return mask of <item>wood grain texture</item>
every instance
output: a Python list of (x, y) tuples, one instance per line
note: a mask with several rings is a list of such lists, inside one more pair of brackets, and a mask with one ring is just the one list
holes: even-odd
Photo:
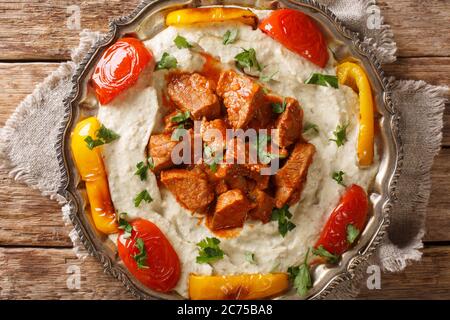
[[(76, 258), (71, 249), (13, 248), (0, 248), (0, 299), (133, 299), (132, 295), (128, 293), (118, 281), (114, 280), (112, 276), (105, 274), (100, 264), (94, 258), (89, 257), (83, 261)], [(412, 265), (400, 274), (382, 274), (381, 279), (381, 290), (373, 290), (363, 289), (359, 299), (421, 299), (425, 298), (434, 299), (450, 299), (450, 268), (450, 247), (425, 248), (422, 261)], [(80, 273), (80, 289), (73, 289), (73, 272), (78, 269)]]
[[(89, 29), (103, 31), (107, 31), (109, 17), (117, 17), (129, 12), (138, 4), (139, 0), (122, 1), (118, 0), (102, 1), (94, 0), (82, 1), (60, 0), (34, 0), (30, 1), (20, 0), (7, 0), (0, 2), (0, 60), (64, 60), (70, 58), (70, 49), (78, 44), (78, 33), (83, 29)], [(399, 47), (399, 56), (450, 56), (450, 26), (448, 19), (450, 12), (450, 0), (431, 0), (427, 1), (407, 0), (386, 1), (377, 1), (381, 7), (387, 23), (391, 24)], [(78, 6), (80, 11), (80, 29), (69, 28), (70, 21), (69, 17), (73, 16), (72, 5)]]

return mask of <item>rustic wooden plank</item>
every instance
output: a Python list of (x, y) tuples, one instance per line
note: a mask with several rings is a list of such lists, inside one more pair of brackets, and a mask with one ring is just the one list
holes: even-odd
[[(71, 246), (67, 235), (70, 228), (65, 227), (61, 219), (59, 206), (54, 202), (42, 196), (36, 191), (32, 191), (24, 185), (12, 182), (7, 176), (7, 174), (4, 170), (0, 172), (1, 185), (0, 189), (0, 199), (3, 205), (0, 209), (0, 245), (43, 246)], [(44, 79), (49, 73), (57, 68), (58, 63), (0, 63), (0, 81), (2, 89), (0, 93), (0, 125), (3, 126), (15, 107), (27, 94), (31, 93), (35, 85)], [(450, 241), (450, 201), (447, 196), (450, 192), (450, 183), (447, 176), (450, 171), (450, 150), (446, 149), (437, 157), (433, 173), (433, 186), (428, 213), (427, 223), (428, 231), (426, 241)], [(440, 81), (444, 75), (438, 72), (447, 65), (447, 58), (432, 59), (433, 72), (429, 71), (429, 67), (423, 63), (423, 59), (401, 59), (400, 64), (400, 71), (394, 68), (389, 69), (391, 73), (397, 76), (402, 75), (406, 78), (418, 79), (423, 76), (429, 82)], [(448, 115), (444, 139), (450, 141), (450, 117)], [(412, 68), (406, 68), (407, 64)], [(447, 84), (447, 80), (441, 84)]]
[(360, 299), (383, 299), (387, 300), (398, 299), (439, 299), (446, 300), (450, 299), (450, 270), (448, 267), (450, 263), (450, 247), (445, 246), (441, 247), (431, 247), (423, 249), (423, 259), (419, 262), (407, 267), (403, 273), (383, 274), (381, 278), (381, 290), (369, 290), (365, 286), (359, 296)]
[(450, 26), (448, 18), (450, 14), (450, 0), (430, 0), (426, 1), (406, 0), (378, 0), (377, 2), (381, 8), (382, 13), (385, 18), (385, 22), (391, 25), (399, 49), (398, 56), (406, 57), (423, 56), (449, 56), (450, 50)]
[[(103, 272), (101, 264), (91, 256), (84, 260), (77, 259), (72, 249), (12, 248), (0, 248), (0, 299), (118, 299), (122, 300), (134, 298), (126, 290), (122, 284)], [(73, 277), (77, 272), (80, 276), (80, 285), (78, 290), (76, 287), (76, 281), (72, 281)]]
[[(0, 298), (5, 299), (129, 299), (133, 298), (120, 283), (108, 275), (104, 274), (101, 265), (94, 258), (89, 257), (83, 261), (76, 258), (71, 249), (58, 249), (28, 248), (24, 249), (12, 248), (0, 248)], [(382, 274), (381, 279), (381, 290), (372, 290), (364, 289), (358, 298), (365, 299), (369, 298), (382, 299), (450, 299), (450, 270), (448, 266), (450, 262), (450, 246), (434, 247), (424, 249), (424, 256), (421, 262), (411, 265), (402, 274)], [(77, 269), (80, 273), (80, 289), (73, 289), (73, 273)]]
[[(117, 0), (106, 1), (92, 0), (86, 1), (54, 0), (45, 1), (39, 0), (26, 1), (22, 0), (8, 0), (0, 2), (0, 60), (36, 60), (40, 59), (53, 60), (70, 59), (70, 49), (78, 44), (78, 35), (80, 30), (85, 28), (100, 31), (106, 31), (109, 18), (129, 13), (140, 0), (121, 1)], [(450, 13), (449, 0), (431, 0), (427, 1), (403, 0), (384, 0), (378, 1), (386, 18), (386, 22), (392, 25), (399, 48), (399, 56), (449, 56), (450, 48), (450, 25), (447, 20)], [(78, 6), (80, 14), (80, 29), (68, 27), (74, 16), (73, 5)]]

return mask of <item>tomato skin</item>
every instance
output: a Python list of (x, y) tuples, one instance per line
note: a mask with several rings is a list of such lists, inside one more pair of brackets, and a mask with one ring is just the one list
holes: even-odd
[(92, 78), (92, 84), (95, 90), (99, 102), (103, 105), (107, 104), (123, 91), (136, 83), (140, 74), (147, 66), (150, 63), (154, 64), (153, 55), (146, 48), (140, 40), (133, 38), (122, 38), (106, 49), (96, 66)]
[[(181, 268), (179, 259), (177, 254), (170, 243), (158, 227), (150, 221), (142, 219), (136, 219), (130, 223), (133, 229), (130, 239), (122, 239), (123, 231), (121, 231), (117, 241), (119, 255), (125, 265), (132, 274), (142, 283), (146, 286), (156, 291), (163, 292), (167, 292), (173, 289), (179, 281)], [(144, 243), (147, 256), (146, 264), (147, 268), (143, 268), (139, 269), (134, 257), (139, 251), (135, 244), (137, 238), (141, 238)]]
[(323, 229), (319, 239), (315, 246), (317, 248), (322, 245), (328, 252), (336, 255), (340, 255), (346, 251), (350, 246), (347, 240), (347, 227), (350, 223), (361, 232), (366, 224), (368, 209), (368, 199), (365, 191), (359, 185), (352, 185), (347, 189), (345, 193), (341, 198), (339, 203), (333, 211)]
[(259, 25), (259, 29), (273, 38), (290, 50), (309, 60), (323, 69), (328, 62), (329, 56), (326, 41), (322, 33), (314, 21), (307, 15), (299, 11), (291, 9), (280, 9), (272, 12), (270, 16), (263, 20)]

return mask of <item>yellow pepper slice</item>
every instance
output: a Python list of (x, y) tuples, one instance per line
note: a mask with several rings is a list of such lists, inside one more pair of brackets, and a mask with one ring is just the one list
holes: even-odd
[(371, 86), (367, 76), (363, 68), (357, 64), (352, 62), (345, 62), (337, 66), (337, 75), (340, 83), (350, 86), (359, 93), (360, 108), (359, 125), (359, 131), (357, 151), (358, 161), (360, 166), (369, 166), (373, 163), (374, 151), (374, 105)]
[(246, 9), (217, 7), (213, 7), (209, 8), (193, 8), (176, 10), (169, 13), (166, 18), (166, 25), (170, 26), (185, 25), (190, 25), (200, 23), (210, 23), (228, 21), (239, 21), (255, 28), (257, 24), (258, 20), (257, 16), (251, 11)]
[(88, 135), (95, 139), (96, 133), (100, 127), (99, 121), (94, 117), (90, 117), (78, 123), (72, 133), (71, 140), (71, 148), (74, 160), (81, 178), (85, 183), (90, 204), (92, 217), (96, 228), (100, 231), (106, 234), (117, 233), (118, 229), (115, 211), (110, 196), (106, 173), (104, 168), (103, 161), (99, 147), (90, 150), (84, 140)]
[(189, 291), (190, 299), (195, 300), (222, 300), (226, 299), (237, 300), (242, 300), (263, 299), (278, 295), (285, 291), (289, 287), (288, 275), (284, 273), (275, 273), (271, 274), (249, 274), (237, 275), (215, 276), (210, 276), (190, 275), (189, 280)]

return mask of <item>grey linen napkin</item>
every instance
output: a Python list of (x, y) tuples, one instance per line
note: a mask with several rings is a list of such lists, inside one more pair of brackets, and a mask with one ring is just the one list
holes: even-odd
[[(430, 85), (422, 81), (396, 81), (391, 78), (393, 91), (392, 99), (400, 113), (400, 133), (404, 146), (404, 156), (401, 174), (398, 183), (398, 200), (394, 205), (388, 234), (378, 251), (366, 264), (360, 266), (353, 281), (342, 283), (332, 298), (347, 298), (356, 294), (367, 264), (379, 264), (384, 270), (394, 272), (403, 270), (410, 260), (420, 260), (426, 211), (431, 187), (430, 172), (433, 160), (440, 148), (443, 122), (442, 118), (445, 104), (444, 96), (447, 88)], [(77, 65), (88, 51), (103, 35), (95, 32), (83, 31), (80, 35), (80, 46), (72, 53), (72, 61), (62, 65), (38, 86), (17, 108), (0, 132), (0, 165), (8, 169), (11, 177), (41, 191), (45, 195), (57, 200), (63, 205), (63, 199), (59, 199), (56, 192), (60, 184), (60, 173), (54, 145), (63, 116), (63, 100), (68, 94), (71, 88), (70, 80)], [(389, 63), (395, 61), (396, 46), (390, 26), (384, 24), (379, 8), (373, 0), (321, 0), (320, 2), (328, 6), (344, 23), (348, 28), (359, 33), (362, 41), (371, 46), (381, 63)], [(82, 258), (87, 255), (73, 230), (70, 235), (77, 255)], [(63, 206), (63, 216), (68, 224), (67, 214), (68, 208)]]

